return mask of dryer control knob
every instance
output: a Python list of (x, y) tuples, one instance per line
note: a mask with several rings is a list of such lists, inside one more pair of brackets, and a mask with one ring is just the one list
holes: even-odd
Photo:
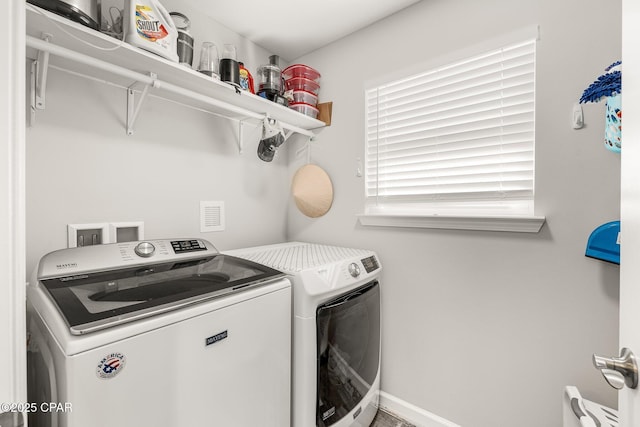
[(134, 249), (135, 253), (139, 256), (144, 258), (149, 257), (153, 255), (155, 251), (155, 247), (152, 243), (148, 242), (140, 242)]
[(348, 268), (348, 270), (351, 276), (355, 278), (357, 278), (360, 274), (360, 267), (355, 263), (351, 263)]

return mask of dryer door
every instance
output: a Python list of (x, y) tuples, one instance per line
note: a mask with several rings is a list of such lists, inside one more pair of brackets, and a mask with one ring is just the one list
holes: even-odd
[(317, 397), (316, 418), (318, 427), (327, 427), (337, 422), (357, 406), (370, 389), (376, 378), (379, 366), (380, 348), (380, 302), (378, 281), (373, 281), (355, 290), (319, 306), (317, 310)]

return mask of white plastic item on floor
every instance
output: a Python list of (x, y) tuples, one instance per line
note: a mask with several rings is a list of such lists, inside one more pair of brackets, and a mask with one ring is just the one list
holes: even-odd
[(618, 411), (583, 398), (578, 390), (575, 386), (566, 386), (564, 391), (563, 400), (563, 427), (616, 427), (619, 425), (618, 418)]

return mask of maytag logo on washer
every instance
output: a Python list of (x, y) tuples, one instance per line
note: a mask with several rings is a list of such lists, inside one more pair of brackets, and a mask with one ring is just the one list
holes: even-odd
[(64, 269), (75, 268), (79, 265), (77, 263), (73, 262), (70, 263), (56, 264), (56, 268), (59, 269)]
[(228, 336), (228, 331), (226, 330), (222, 332), (210, 337), (206, 338), (205, 342), (205, 346), (208, 346), (214, 344), (227, 338)]
[(116, 376), (123, 370), (126, 363), (126, 359), (124, 355), (118, 352), (114, 352), (107, 355), (100, 361), (98, 365), (96, 370), (96, 374), (99, 378), (106, 379), (110, 379)]

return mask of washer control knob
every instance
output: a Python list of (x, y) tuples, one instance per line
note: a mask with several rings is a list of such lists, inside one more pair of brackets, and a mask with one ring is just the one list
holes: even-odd
[(348, 270), (351, 276), (355, 278), (357, 278), (360, 274), (360, 268), (356, 263), (352, 263), (348, 266)]
[(155, 247), (152, 243), (148, 242), (140, 242), (134, 249), (134, 251), (138, 256), (146, 258), (151, 256), (153, 255), (155, 251)]

